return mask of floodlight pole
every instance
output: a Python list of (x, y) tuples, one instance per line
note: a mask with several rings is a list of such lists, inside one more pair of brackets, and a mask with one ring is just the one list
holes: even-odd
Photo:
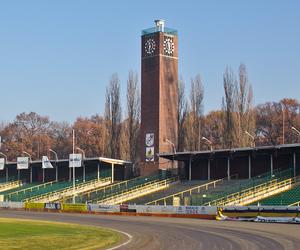
[[(208, 181), (209, 180), (211, 179), (210, 174), (211, 176), (211, 171), (210, 171), (211, 169), (210, 164), (211, 166), (211, 161), (209, 157), (207, 165), (207, 174), (208, 172), (207, 177)], [(205, 137), (203, 136), (201, 139), (205, 141), (205, 142), (209, 144), (210, 148), (211, 153), (213, 150), (212, 141), (211, 141)]]
[(245, 134), (251, 138), (253, 142), (253, 146), (255, 149), (255, 136), (254, 136), (247, 131), (245, 131)]
[(85, 151), (78, 147), (75, 148), (80, 151), (82, 153), (83, 157), (83, 182), (85, 182)]
[(292, 130), (295, 131), (298, 135), (299, 137), (300, 135), (300, 131), (294, 127), (291, 127)]
[(30, 183), (32, 183), (32, 170), (31, 163), (32, 161), (31, 154), (27, 153), (29, 152), (23, 151), (23, 154), (27, 155), (28, 157), (29, 155), (29, 160), (30, 166), (29, 164), (30, 170)]
[(172, 165), (172, 174), (173, 176), (174, 162), (174, 157), (176, 154), (176, 149), (175, 144), (168, 139), (166, 137), (165, 142), (166, 142), (172, 146), (174, 155), (173, 154)]
[(55, 156), (56, 161), (55, 161), (56, 175), (56, 183), (58, 180), (58, 168), (57, 164), (58, 160), (58, 156), (56, 152), (54, 150), (50, 149), (48, 150), (53, 153)]
[(210, 148), (210, 151), (213, 151), (212, 143), (213, 145), (212, 141), (211, 141), (205, 137), (203, 136), (201, 139), (205, 141), (209, 144)]
[(73, 204), (75, 204), (75, 169), (74, 162), (75, 146), (75, 132), (73, 128), (72, 132), (73, 142), (73, 154), (72, 159), (73, 175)]

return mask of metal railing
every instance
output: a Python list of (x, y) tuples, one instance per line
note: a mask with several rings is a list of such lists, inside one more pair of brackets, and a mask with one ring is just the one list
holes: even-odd
[[(201, 192), (199, 191), (203, 189), (208, 191), (209, 187), (213, 186), (215, 189), (217, 184), (222, 184), (225, 180), (229, 180), (228, 179), (227, 177), (224, 178), (220, 179), (209, 182), (186, 190), (182, 191), (154, 200), (150, 202), (146, 203), (146, 205), (157, 205), (157, 203), (159, 204), (162, 200), (165, 206), (167, 202), (166, 203), (167, 199), (168, 199), (180, 196), (182, 198), (186, 195), (192, 195), (193, 192), (196, 191), (199, 193)], [(229, 177), (231, 178), (239, 176), (236, 174)]]
[(157, 180), (145, 183), (134, 187), (128, 190), (125, 190), (113, 196), (108, 197), (97, 201), (98, 204), (109, 204), (113, 205), (114, 204), (118, 204), (122, 202), (131, 200), (162, 189), (168, 187), (169, 184), (173, 182), (178, 181), (178, 177), (173, 177), (168, 179), (162, 180)]
[[(115, 194), (123, 190), (124, 189), (126, 190), (137, 185), (148, 182), (150, 180), (161, 180), (161, 176), (159, 175), (152, 175), (154, 176), (143, 177), (139, 177), (132, 179), (124, 181), (119, 182), (114, 184), (96, 189), (92, 190), (94, 191), (84, 192), (81, 196), (82, 200), (79, 202), (85, 202), (92, 203), (104, 198), (111, 194)], [(99, 195), (103, 197), (99, 198)]]
[[(31, 197), (23, 200), (24, 202), (35, 201), (36, 201), (49, 198), (52, 196), (58, 196), (58, 195), (62, 196), (64, 192), (65, 193), (73, 191), (73, 186), (69, 186), (66, 188), (59, 189), (45, 194), (44, 194)], [(75, 191), (84, 187), (87, 186), (93, 185), (98, 182), (106, 182), (111, 181), (111, 177), (106, 177), (108, 178), (95, 179), (90, 181), (84, 182), (79, 183), (75, 185)]]
[(275, 179), (259, 185), (228, 195), (222, 198), (211, 201), (204, 204), (204, 205), (215, 206), (238, 205), (244, 205), (249, 204), (253, 202), (262, 198), (265, 198), (270, 196), (281, 192), (291, 188), (293, 184), (294, 184), (300, 181), (300, 177), (295, 177), (284, 180)]
[(20, 181), (11, 181), (13, 182), (8, 182), (4, 184), (1, 183), (0, 188), (1, 191), (3, 192), (7, 190), (7, 188), (18, 187), (23, 183)]
[(42, 188), (44, 188), (48, 186), (52, 186), (54, 184), (52, 183), (57, 183), (56, 181), (53, 181), (49, 182), (42, 184), (37, 185), (26, 188), (16, 191), (6, 194), (6, 197), (11, 198), (11, 196), (16, 195), (23, 193), (24, 194), (28, 191), (32, 192), (32, 191), (37, 189), (38, 190)]
[(300, 206), (300, 201), (293, 203), (289, 205), (288, 206), (288, 207), (295, 206)]

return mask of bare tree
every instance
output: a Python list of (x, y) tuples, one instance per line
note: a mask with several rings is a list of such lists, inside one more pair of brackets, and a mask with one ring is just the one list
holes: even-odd
[(236, 121), (236, 96), (237, 88), (236, 90), (237, 83), (235, 75), (232, 69), (231, 69), (227, 67), (223, 76), (223, 84), (225, 97), (223, 98), (222, 103), (224, 113), (225, 117), (225, 136), (224, 141), (225, 145), (223, 146), (231, 148), (232, 147), (237, 146), (236, 139), (236, 130), (237, 126)]
[(180, 151), (184, 151), (185, 146), (186, 130), (186, 126), (185, 128), (187, 115), (188, 110), (188, 106), (185, 94), (185, 83), (181, 76), (179, 81), (178, 88), (178, 146), (177, 150)]
[(237, 135), (238, 143), (237, 141), (239, 147), (244, 147), (250, 144), (251, 146), (251, 139), (245, 134), (245, 130), (253, 134), (255, 133), (255, 113), (253, 107), (253, 96), (252, 87), (248, 80), (248, 77), (245, 64), (241, 64), (239, 68), (239, 82), (237, 92), (237, 101), (236, 99), (237, 107), (237, 121), (238, 137)]
[(130, 71), (128, 76), (127, 85), (127, 96), (126, 94), (127, 100), (127, 134), (126, 132), (127, 141), (126, 145), (128, 149), (129, 153), (129, 157), (132, 162), (134, 162), (137, 160), (138, 152), (138, 145), (139, 145), (138, 141), (139, 137), (140, 121), (140, 93), (138, 85), (138, 75), (132, 71)]
[(116, 158), (120, 158), (120, 146), (121, 124), (121, 117), (120, 90), (120, 83), (118, 75), (115, 72), (111, 77), (108, 87), (106, 89), (105, 118), (108, 134), (108, 143), (107, 152), (106, 152), (109, 157)]
[(203, 115), (203, 106), (204, 90), (201, 79), (200, 75), (199, 74), (193, 79), (191, 79), (190, 100), (190, 106), (188, 122), (188, 136), (189, 150), (200, 150), (201, 148), (201, 119)]

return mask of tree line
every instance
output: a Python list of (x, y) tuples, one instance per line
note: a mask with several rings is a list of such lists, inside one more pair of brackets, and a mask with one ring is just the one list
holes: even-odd
[[(224, 94), (221, 108), (204, 115), (204, 88), (200, 74), (192, 78), (190, 82), (190, 90), (187, 94), (185, 82), (181, 77), (178, 84), (178, 140), (177, 151), (195, 151), (227, 148), (248, 147), (289, 143), (295, 143), (300, 141), (300, 136), (292, 127), (300, 129), (300, 104), (298, 100), (285, 98), (277, 102), (268, 102), (254, 106), (253, 101), (253, 93), (245, 65), (241, 64), (236, 74), (232, 68), (227, 67), (223, 75), (223, 88)], [(134, 162), (139, 162), (140, 104), (140, 92), (137, 72), (130, 71), (128, 75), (126, 93), (126, 108), (122, 111), (120, 82), (118, 74), (113, 74), (106, 88), (105, 110), (103, 115), (94, 115), (90, 117), (80, 117), (73, 123), (51, 121), (49, 117), (40, 115), (34, 112), (18, 114), (12, 122), (0, 124), (0, 135), (3, 141), (0, 151), (7, 155), (9, 160), (14, 160), (25, 151), (32, 155), (32, 160), (39, 159), (45, 154), (52, 158), (49, 148), (58, 153), (58, 158), (67, 158), (72, 150), (72, 130), (75, 130), (76, 147), (83, 149), (86, 157), (100, 156), (124, 159)]]

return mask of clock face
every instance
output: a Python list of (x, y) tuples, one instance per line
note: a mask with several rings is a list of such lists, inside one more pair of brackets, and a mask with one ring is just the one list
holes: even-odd
[(174, 43), (172, 38), (168, 37), (166, 37), (164, 41), (164, 51), (166, 55), (172, 55), (174, 51)]
[(146, 55), (152, 55), (154, 54), (156, 45), (154, 39), (150, 38), (146, 40), (145, 45), (145, 51)]

